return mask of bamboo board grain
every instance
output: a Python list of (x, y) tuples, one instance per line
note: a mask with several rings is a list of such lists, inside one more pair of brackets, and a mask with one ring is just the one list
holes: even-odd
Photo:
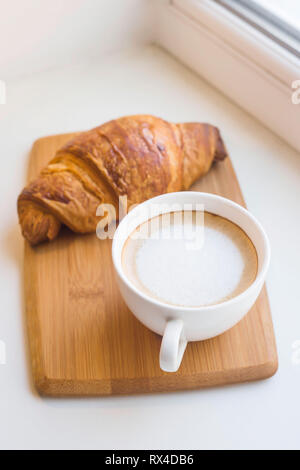
[[(113, 272), (111, 257), (111, 241), (99, 241), (94, 234), (86, 236), (76, 236), (66, 229), (55, 242), (32, 248), (25, 241), (25, 284), (26, 312), (33, 374), (36, 387), (41, 394), (52, 396), (81, 396), (123, 394), (191, 389), (267, 378), (277, 371), (277, 354), (267, 294), (264, 288), (256, 304), (243, 320), (229, 331), (218, 337), (202, 342), (189, 343), (180, 370), (176, 373), (166, 373), (160, 370), (158, 361), (161, 338), (139, 323), (124, 304), (118, 291)], [(224, 163), (214, 166), (209, 174), (194, 185), (192, 189), (219, 194), (245, 205), (231, 162), (228, 158)], [(28, 179), (34, 178), (59, 147), (73, 135), (69, 134), (42, 138), (35, 143), (31, 152)]]

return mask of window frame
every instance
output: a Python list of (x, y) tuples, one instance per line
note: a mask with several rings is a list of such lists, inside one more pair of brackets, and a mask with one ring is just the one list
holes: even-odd
[(300, 58), (300, 31), (293, 25), (282, 19), (273, 12), (262, 5), (258, 4), (255, 0), (212, 0), (216, 3), (239, 17), (253, 27), (297, 57)]
[(300, 152), (300, 135), (299, 131), (300, 113), (300, 105), (293, 104), (293, 84), (300, 79), (300, 59), (223, 7), (213, 0), (159, 0), (157, 4), (159, 11), (157, 11), (157, 42), (184, 63), (256, 118)]

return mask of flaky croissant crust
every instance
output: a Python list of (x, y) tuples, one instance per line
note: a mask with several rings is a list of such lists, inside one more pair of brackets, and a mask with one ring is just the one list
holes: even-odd
[(119, 196), (127, 195), (129, 206), (163, 193), (188, 189), (193, 182), (208, 171), (214, 161), (222, 160), (228, 155), (218, 129), (208, 124), (192, 123), (174, 124), (150, 115), (138, 115), (124, 117), (110, 121), (96, 128), (78, 135), (59, 150), (51, 161), (41, 172), (38, 178), (32, 182), (23, 190), (18, 199), (18, 213), (23, 235), (32, 245), (47, 240), (53, 240), (58, 234), (62, 223), (77, 233), (89, 233), (95, 230), (99, 219), (96, 215), (97, 207), (102, 203), (111, 203), (117, 208)]

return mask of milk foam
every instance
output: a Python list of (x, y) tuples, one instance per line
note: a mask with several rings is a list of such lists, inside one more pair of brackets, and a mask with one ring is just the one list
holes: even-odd
[(192, 219), (183, 224), (173, 219), (168, 227), (158, 226), (148, 234), (148, 238), (141, 240), (134, 240), (134, 236), (128, 238), (123, 251), (123, 267), (127, 275), (134, 284), (148, 294), (166, 303), (191, 307), (215, 304), (238, 295), (254, 281), (257, 271), (257, 258), (256, 251), (252, 243), (245, 233), (237, 226), (228, 220), (205, 212), (203, 239), (203, 243), (193, 250), (189, 242), (200, 228)]

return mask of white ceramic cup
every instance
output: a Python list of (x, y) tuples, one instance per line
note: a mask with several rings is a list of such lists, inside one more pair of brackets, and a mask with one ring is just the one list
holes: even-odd
[[(174, 372), (179, 368), (188, 341), (201, 341), (219, 335), (232, 327), (241, 320), (254, 304), (263, 286), (270, 261), (270, 245), (265, 232), (260, 223), (245, 209), (232, 201), (216, 195), (206, 193), (186, 192), (168, 193), (149, 200), (132, 209), (121, 221), (115, 233), (112, 248), (112, 257), (120, 291), (128, 307), (139, 320), (147, 327), (163, 337), (160, 352), (160, 366), (163, 371)], [(258, 272), (255, 280), (245, 291), (233, 298), (218, 304), (200, 307), (184, 307), (167, 304), (153, 298), (138, 290), (123, 272), (122, 263), (122, 250), (125, 242), (130, 234), (142, 223), (155, 216), (169, 212), (168, 207), (174, 205), (183, 211), (187, 204), (194, 211), (202, 204), (205, 211), (224, 217), (241, 227), (252, 241), (256, 249), (258, 258)]]

